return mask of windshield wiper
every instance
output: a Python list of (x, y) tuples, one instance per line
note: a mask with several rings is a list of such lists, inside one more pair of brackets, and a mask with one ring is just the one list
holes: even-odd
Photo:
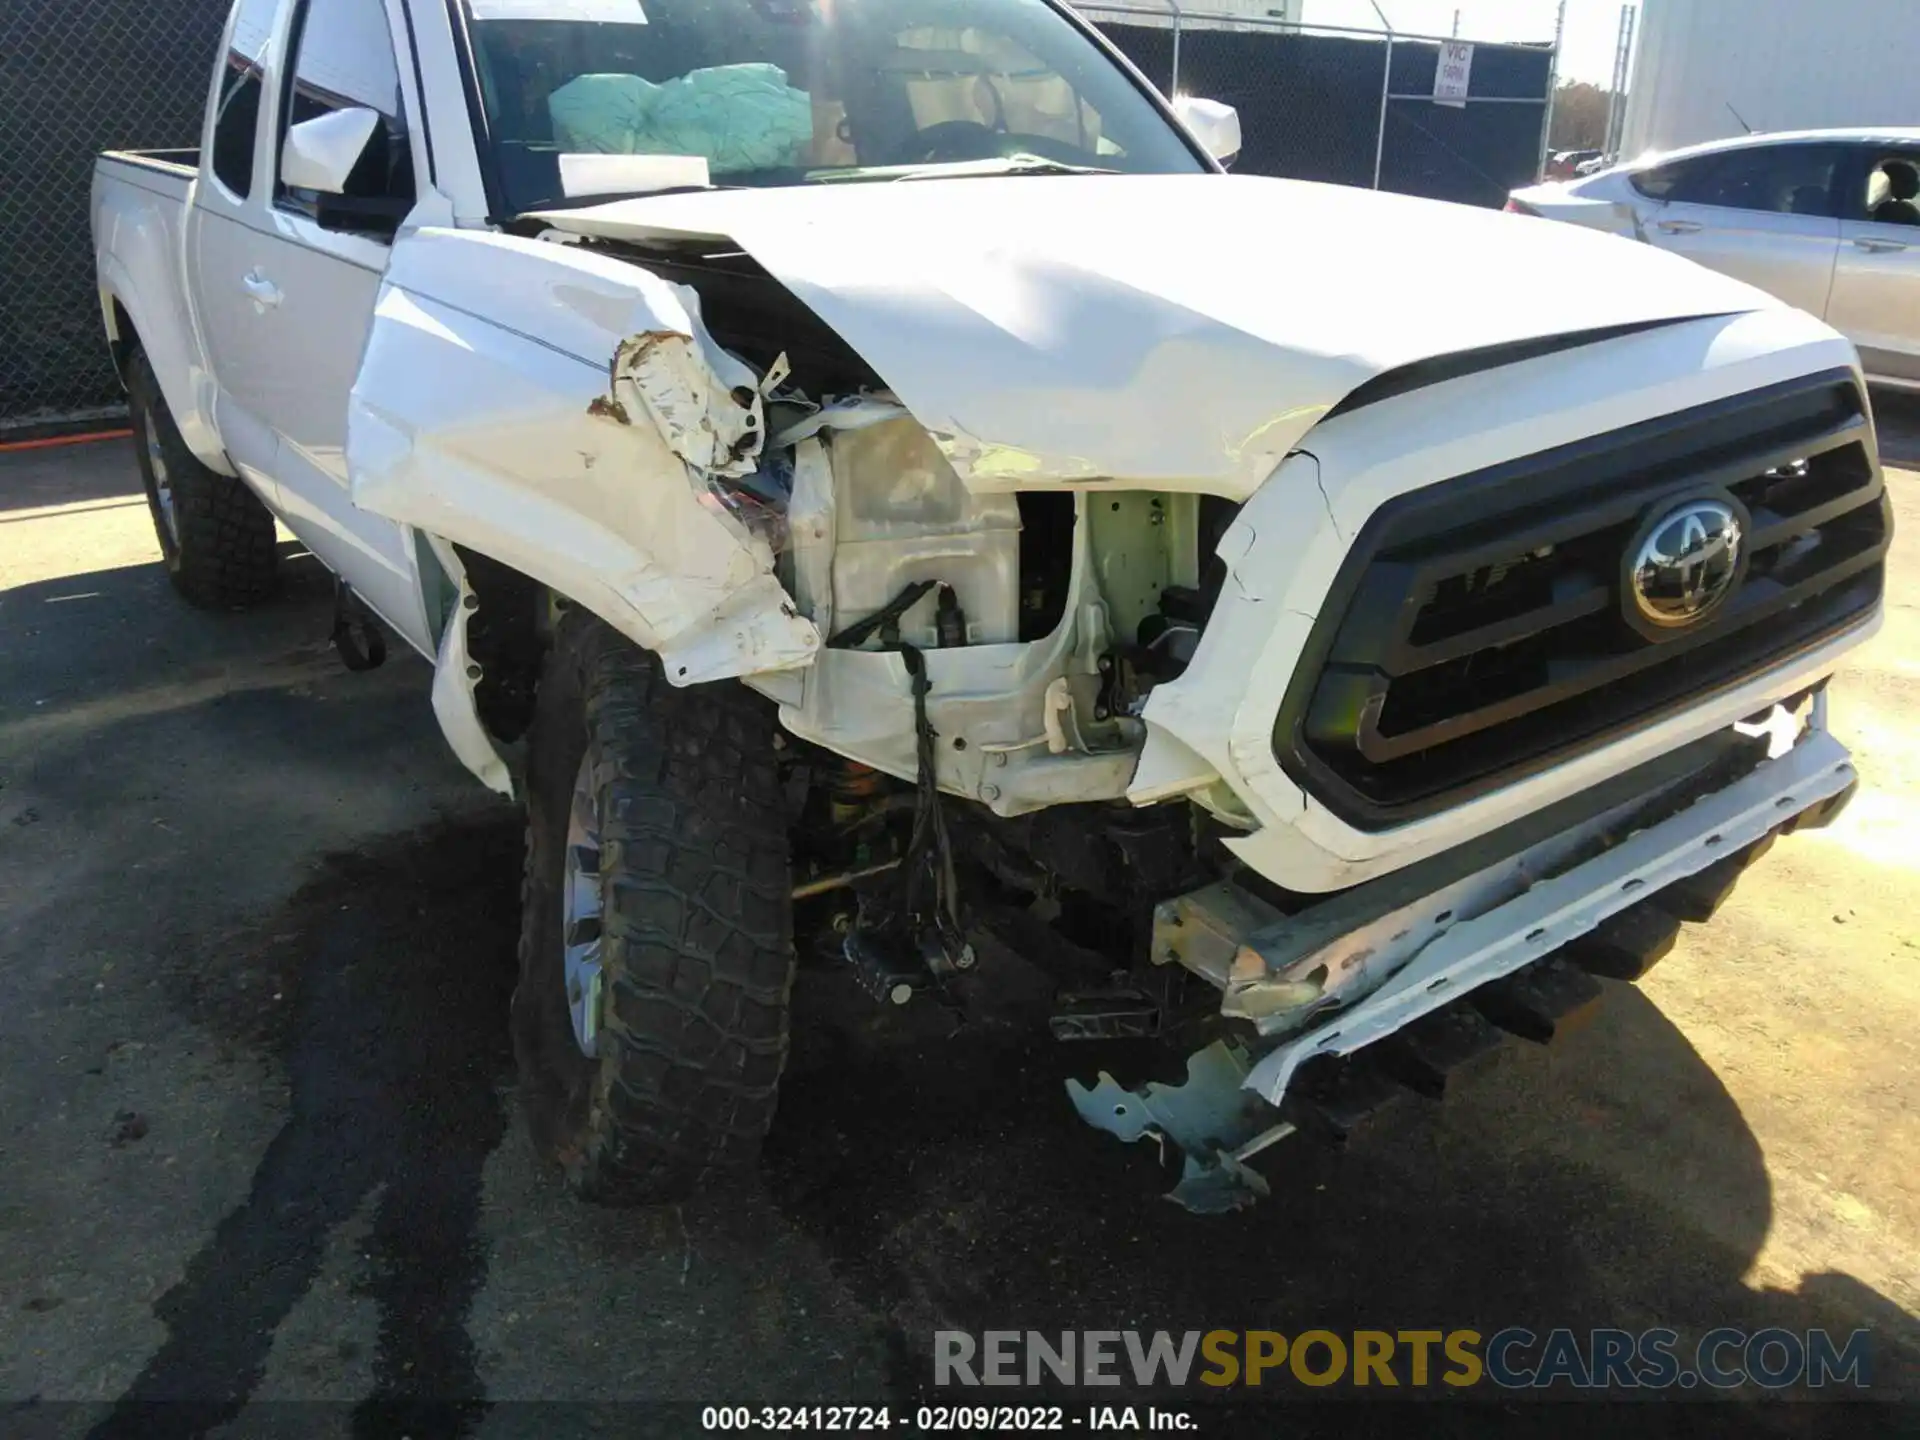
[(958, 162), (936, 162), (911, 168), (893, 178), (904, 180), (948, 178), (993, 177), (1009, 175), (1109, 175), (1121, 173), (1111, 168), (1076, 164), (1027, 153), (1019, 153), (1009, 156)]
[(988, 157), (977, 160), (904, 164), (817, 172), (806, 176), (807, 183), (838, 184), (867, 183), (885, 181), (985, 177), (1036, 174), (1118, 174), (1116, 170), (1055, 160), (1029, 153), (1002, 157)]
[(709, 184), (702, 185), (678, 185), (649, 189), (600, 192), (575, 196), (567, 196), (534, 208), (542, 210), (585, 208), (600, 206), (627, 200), (655, 198), (668, 195), (740, 190), (753, 187), (736, 184)]

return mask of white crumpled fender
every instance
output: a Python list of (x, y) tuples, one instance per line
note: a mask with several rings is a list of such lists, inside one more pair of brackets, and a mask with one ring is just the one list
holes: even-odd
[(421, 229), (397, 242), (350, 402), (347, 459), (355, 504), (502, 561), (583, 606), (662, 659), (669, 679), (680, 685), (805, 666), (820, 649), (820, 636), (776, 580), (771, 550), (721, 503), (710, 482), (753, 470), (765, 425), (755, 373), (715, 344), (700, 320), (697, 295), (628, 264), (570, 246), (483, 232)]

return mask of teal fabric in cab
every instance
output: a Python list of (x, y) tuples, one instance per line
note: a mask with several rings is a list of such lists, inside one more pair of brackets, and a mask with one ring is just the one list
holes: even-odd
[(565, 151), (583, 153), (705, 155), (713, 175), (776, 168), (804, 161), (814, 133), (810, 95), (788, 86), (785, 71), (768, 63), (749, 63), (699, 69), (659, 85), (630, 74), (581, 74), (551, 94), (548, 103), (556, 140)]

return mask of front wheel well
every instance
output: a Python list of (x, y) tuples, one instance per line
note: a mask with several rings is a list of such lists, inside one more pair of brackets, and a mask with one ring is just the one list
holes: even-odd
[(110, 318), (108, 338), (110, 354), (114, 368), (123, 388), (127, 385), (133, 356), (142, 349), (139, 334), (131, 316), (117, 295), (111, 295), (108, 302), (108, 311)]
[(539, 678), (550, 641), (552, 596), (546, 585), (492, 557), (455, 545), (476, 604), (468, 621), (466, 645), (469, 657), (481, 672), (473, 687), (474, 710), (490, 736), (508, 744), (523, 738), (532, 721)]

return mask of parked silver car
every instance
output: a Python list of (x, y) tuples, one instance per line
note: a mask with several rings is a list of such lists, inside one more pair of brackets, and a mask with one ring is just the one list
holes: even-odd
[(1752, 135), (1647, 157), (1578, 180), (1537, 185), (1513, 192), (1508, 210), (1577, 223), (1641, 239), (1753, 284), (1829, 322), (1853, 341), (1872, 380), (1920, 392), (1920, 128), (1808, 131)]

